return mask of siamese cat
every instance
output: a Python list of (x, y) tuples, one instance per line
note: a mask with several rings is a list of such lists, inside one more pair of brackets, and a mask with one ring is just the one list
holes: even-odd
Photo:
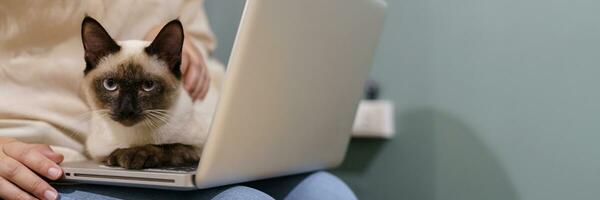
[(85, 66), (82, 90), (88, 104), (92, 111), (90, 129), (86, 144), (87, 153), (95, 160), (111, 166), (118, 166), (129, 169), (136, 169), (166, 166), (180, 166), (193, 164), (199, 161), (199, 156), (208, 132), (208, 128), (216, 102), (215, 90), (211, 88), (206, 98), (202, 101), (194, 102), (184, 89), (182, 83), (182, 73), (180, 69), (184, 32), (181, 22), (176, 19), (166, 24), (152, 42), (135, 40), (123, 41), (114, 41), (98, 21), (90, 17), (85, 17), (82, 23), (81, 33), (84, 50)]

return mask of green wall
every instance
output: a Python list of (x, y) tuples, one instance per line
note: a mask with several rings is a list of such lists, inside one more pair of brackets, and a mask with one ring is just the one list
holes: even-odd
[[(447, 199), (465, 200), (496, 199), (502, 200), (517, 199), (547, 200), (558, 199), (600, 199), (600, 49), (600, 1), (594, 0), (387, 0), (389, 5), (388, 18), (371, 76), (383, 85), (383, 98), (394, 100), (396, 107), (396, 137), (391, 140), (353, 139), (344, 166), (332, 171), (348, 183), (362, 199), (407, 199), (414, 200)], [(234, 33), (242, 1), (210, 0), (207, 5), (218, 34)], [(226, 59), (230, 47), (222, 47), (216, 56)], [(220, 37), (222, 44), (230, 44), (233, 36)], [(236, 16), (226, 20), (218, 15)], [(236, 12), (225, 14), (219, 12), (230, 12), (230, 8)]]

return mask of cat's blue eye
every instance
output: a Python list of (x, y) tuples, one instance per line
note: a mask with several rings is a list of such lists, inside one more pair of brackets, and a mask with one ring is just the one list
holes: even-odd
[(106, 90), (111, 91), (115, 91), (118, 87), (118, 85), (114, 79), (108, 78), (103, 80), (103, 86)]
[(153, 90), (156, 86), (156, 83), (153, 81), (144, 81), (142, 85), (142, 89), (147, 92), (149, 92)]

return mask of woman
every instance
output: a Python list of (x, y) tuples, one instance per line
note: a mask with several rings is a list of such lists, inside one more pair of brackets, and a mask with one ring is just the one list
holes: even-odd
[(64, 199), (105, 199), (115, 198), (138, 199), (161, 198), (228, 199), (234, 198), (245, 199), (355, 199), (354, 195), (342, 181), (324, 172), (282, 178), (192, 192), (179, 192), (91, 185), (51, 185), (42, 179), (56, 180), (63, 174), (58, 164), (64, 160), (86, 159), (83, 145), (88, 131), (84, 121), (89, 110), (79, 92), (84, 64), (80, 33), (80, 22), (86, 14), (100, 21), (116, 40), (142, 39), (151, 40), (159, 28), (169, 20), (179, 18), (185, 26), (186, 38), (182, 55), (182, 67), (184, 86), (194, 99), (203, 99), (211, 83), (218, 88), (221, 83), (221, 77), (211, 72), (222, 70), (222, 66), (210, 56), (215, 47), (215, 40), (203, 11), (202, 0), (164, 0), (138, 1), (131, 0), (111, 1), (67, 1), (8, 0), (0, 2), (0, 150), (0, 197), (7, 199), (56, 199), (59, 195)]

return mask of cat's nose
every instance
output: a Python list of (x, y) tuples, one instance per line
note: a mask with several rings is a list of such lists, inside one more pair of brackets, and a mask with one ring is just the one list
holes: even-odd
[(130, 104), (126, 105), (122, 105), (118, 110), (118, 114), (123, 118), (127, 118), (134, 117), (139, 113), (136, 110), (134, 105)]
[(119, 118), (129, 118), (137, 116), (139, 114), (136, 108), (135, 101), (136, 100), (129, 96), (124, 96), (119, 103), (116, 109), (115, 108), (116, 113), (121, 117)]
[(125, 109), (121, 109), (117, 112), (114, 113), (117, 114), (113, 116), (113, 120), (120, 123), (125, 126), (129, 127), (134, 125), (141, 120), (140, 115), (141, 117), (140, 112), (136, 111), (135, 109), (131, 109), (127, 107), (123, 108)]
[(127, 118), (136, 116), (137, 114), (137, 112), (135, 110), (131, 109), (125, 109), (121, 111), (120, 114), (123, 118)]

